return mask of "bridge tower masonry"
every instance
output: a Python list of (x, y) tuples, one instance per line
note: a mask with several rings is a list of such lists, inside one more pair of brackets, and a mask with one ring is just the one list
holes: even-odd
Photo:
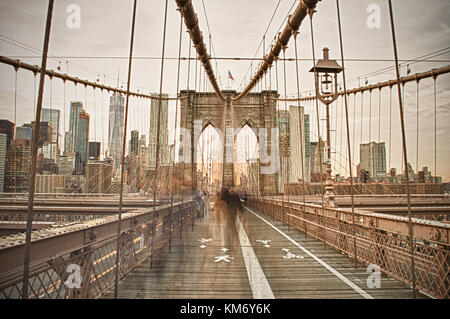
[[(181, 96), (180, 111), (180, 130), (190, 133), (180, 137), (182, 145), (179, 155), (189, 159), (177, 164), (177, 172), (182, 171), (182, 176), (177, 177), (181, 183), (181, 191), (186, 192), (197, 189), (196, 160), (197, 145), (201, 134), (207, 126), (211, 125), (218, 131), (222, 144), (215, 147), (221, 147), (222, 155), (222, 188), (234, 188), (234, 164), (236, 160), (236, 138), (240, 129), (247, 125), (252, 129), (256, 136), (260, 152), (258, 156), (259, 178), (258, 188), (261, 195), (277, 194), (279, 190), (277, 184), (279, 170), (265, 172), (264, 168), (272, 165), (266, 161), (262, 162), (260, 158), (262, 146), (266, 148), (266, 154), (271, 155), (275, 150), (278, 156), (279, 151), (273, 148), (279, 145), (272, 145), (272, 129), (276, 129), (276, 102), (275, 98), (279, 96), (277, 91), (263, 91), (259, 93), (251, 93), (238, 101), (233, 101), (233, 97), (239, 94), (233, 90), (225, 90), (221, 93), (226, 97), (225, 102), (213, 92), (201, 92), (183, 90), (179, 92)], [(260, 129), (266, 129), (266, 146), (260, 145)], [(190, 138), (190, 143), (184, 143), (182, 138)], [(276, 168), (280, 163), (273, 164)], [(279, 156), (274, 160), (279, 161)], [(189, 152), (189, 157), (185, 152)]]

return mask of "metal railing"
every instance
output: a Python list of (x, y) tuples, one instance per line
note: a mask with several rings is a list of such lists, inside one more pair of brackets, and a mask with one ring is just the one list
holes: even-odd
[[(87, 228), (79, 225), (77, 230), (68, 229), (59, 231), (45, 238), (44, 234), (46, 230), (33, 232), (32, 261), (30, 265), (29, 288), (29, 298), (63, 299), (74, 298), (97, 298), (113, 287), (115, 278), (116, 239), (117, 218), (108, 218), (101, 222), (97, 221)], [(171, 240), (173, 234), (182, 231), (183, 227), (193, 224), (196, 216), (197, 203), (193, 201), (174, 204), (172, 211), (169, 205), (158, 207), (153, 215), (152, 208), (124, 214), (119, 249), (119, 273), (121, 279), (138, 265)], [(0, 256), (2, 272), (0, 276), (0, 299), (9, 298), (21, 298), (23, 281), (22, 270), (23, 266), (14, 265), (15, 256), (22, 254), (23, 259), (23, 241), (17, 240), (8, 244), (2, 244), (0, 248)], [(61, 242), (71, 238), (72, 249), (67, 249)], [(42, 258), (38, 256), (41, 251), (47, 258)], [(8, 260), (7, 255), (11, 256), (11, 263), (7, 266)], [(77, 242), (75, 238), (82, 238), (82, 243)], [(55, 249), (59, 249), (58, 254), (53, 254)], [(45, 249), (52, 246), (54, 249)], [(44, 242), (39, 245), (38, 241)]]
[[(248, 205), (256, 210), (281, 221), (335, 248), (353, 258), (364, 263), (378, 265), (381, 271), (407, 284), (412, 286), (411, 256), (407, 234), (407, 219), (402, 217), (359, 211), (355, 212), (355, 224), (352, 224), (351, 211), (346, 209), (326, 208), (322, 209), (320, 205), (275, 201), (266, 199), (253, 199), (248, 200)], [(417, 289), (437, 298), (448, 299), (450, 294), (449, 279), (450, 257), (449, 232), (450, 226), (442, 223), (414, 219), (414, 254), (416, 282)], [(356, 237), (356, 245), (353, 244)]]

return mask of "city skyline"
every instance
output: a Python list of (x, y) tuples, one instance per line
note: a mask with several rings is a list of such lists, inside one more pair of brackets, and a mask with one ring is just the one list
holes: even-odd
[[(365, 83), (366, 74), (393, 64), (389, 61), (373, 61), (369, 63), (357, 62), (359, 57), (383, 56), (390, 43), (386, 40), (389, 30), (385, 13), (387, 9), (383, 1), (375, 1), (383, 11), (380, 29), (367, 29), (366, 25), (368, 1), (361, 1), (351, 6), (343, 3), (344, 44), (346, 49), (348, 86), (354, 87)], [(414, 39), (414, 41), (399, 41), (400, 59), (410, 59), (441, 49), (440, 45), (450, 38), (450, 30), (443, 15), (450, 7), (445, 1), (437, 1), (434, 7), (428, 8), (426, 19), (417, 22), (416, 26), (409, 26), (407, 17), (423, 10), (423, 4), (396, 1), (394, 7), (400, 28), (398, 39)], [(364, 95), (362, 120), (363, 134), (360, 134), (360, 94), (349, 97), (349, 120), (355, 119), (354, 128), (350, 125), (350, 130), (356, 130), (356, 134), (351, 134), (353, 159), (359, 163), (359, 145), (369, 142), (369, 136), (375, 137), (381, 131), (381, 139), (385, 141), (387, 153), (391, 147), (391, 166), (401, 167), (401, 148), (396, 90), (392, 93), (392, 145), (388, 144), (389, 98), (388, 90), (383, 90), (381, 96), (381, 129), (377, 128), (378, 116), (378, 93), (374, 89), (369, 103), (369, 92)], [(100, 141), (104, 152), (108, 147), (108, 128), (107, 121), (109, 93), (96, 90), (95, 95), (91, 89), (67, 84), (65, 107), (61, 80), (53, 80), (51, 100), (48, 81), (44, 93), (44, 108), (52, 106), (61, 110), (62, 130), (68, 126), (68, 104), (73, 100), (81, 100), (91, 116), (90, 127), (90, 141)], [(115, 87), (123, 87), (126, 69), (123, 59), (94, 58), (110, 45), (101, 40), (102, 49), (74, 47), (66, 42), (54, 41), (50, 49), (52, 53), (64, 56), (69, 51), (81, 56), (89, 53), (94, 59), (70, 59), (67, 66), (64, 58), (49, 58), (49, 67), (55, 69), (60, 68), (62, 72), (68, 71), (82, 77), (103, 82)], [(420, 84), (420, 143), (421, 151), (419, 162), (415, 164), (415, 112), (415, 84), (406, 84), (405, 113), (408, 155), (413, 168), (427, 166), (434, 170), (432, 116), (432, 80), (422, 80)], [(444, 124), (450, 121), (450, 106), (447, 101), (449, 84), (448, 75), (438, 76), (438, 121), (437, 125), (438, 153), (438, 173), (446, 181), (450, 181), (450, 164), (445, 159), (450, 156), (450, 149), (446, 147), (446, 137), (450, 135), (449, 127)], [(96, 8), (80, 3), (83, 10), (82, 25), (79, 30), (69, 30), (65, 24), (66, 13), (62, 11), (65, 1), (57, 4), (55, 28), (53, 35), (58, 40), (64, 35), (69, 35), (85, 41), (95, 41), (89, 30), (96, 24), (90, 18)], [(207, 7), (208, 13), (214, 21), (212, 28), (213, 40), (218, 43), (215, 49), (217, 56), (232, 56), (238, 53), (222, 44), (219, 39), (228, 38), (233, 27), (221, 28), (223, 22), (215, 16), (234, 7), (233, 3), (225, 5), (212, 1)], [(18, 126), (32, 120), (33, 94), (32, 76), (18, 71), (23, 83), (18, 89)], [(127, 136), (133, 129), (143, 133), (150, 125), (150, 101), (131, 99)], [(148, 92), (157, 91), (157, 81), (144, 76), (144, 70), (157, 69), (157, 61), (136, 59), (132, 87), (134, 91)], [(338, 58), (337, 37), (326, 32), (320, 22), (333, 17), (332, 6), (324, 6), (315, 23), (317, 32), (325, 36), (317, 38), (317, 53), (324, 46), (330, 47), (331, 58)], [(231, 83), (233, 89), (238, 89), (250, 63), (225, 61), (218, 61), (219, 69), (218, 75), (223, 81), (229, 68), (237, 81)], [(16, 15), (18, 21), (26, 17), (30, 24), (40, 25), (44, 6), (29, 2), (28, 12), (19, 11), (15, 4), (1, 3), (5, 8)], [(6, 107), (0, 107), (0, 114), (6, 114), (2, 118), (11, 119), (14, 100), (13, 81), (6, 76), (0, 83), (0, 99)], [(144, 33), (137, 33), (136, 56), (158, 55), (157, 45), (143, 44)], [(312, 92), (312, 77), (304, 73), (312, 61), (300, 61), (301, 92)], [(309, 30), (306, 26), (299, 39), (301, 57), (310, 58)], [(114, 48), (108, 51), (118, 56), (126, 56), (125, 33), (123, 28), (113, 37), (122, 39), (123, 43), (115, 43)], [(31, 56), (32, 52), (2, 41), (0, 47), (6, 54)], [(161, 25), (139, 19), (140, 14), (152, 16), (152, 11), (144, 4), (138, 12), (138, 24), (150, 24), (157, 36)], [(436, 62), (412, 62), (409, 67), (414, 73), (444, 64)], [(366, 28), (366, 37), (379, 45), (360, 46), (350, 39), (357, 38), (361, 28)], [(239, 43), (246, 43), (246, 36), (251, 37), (255, 47), (238, 54), (252, 56), (259, 41), (250, 31), (238, 38)], [(393, 71), (366, 76), (369, 83), (394, 78)], [(168, 115), (169, 142), (173, 140), (174, 102), (170, 101)], [(17, 31), (12, 28), (17, 22), (6, 16), (3, 22), (8, 36), (15, 36)], [(18, 40), (39, 48), (39, 36), (32, 38), (21, 33)], [(281, 22), (285, 12), (289, 10), (290, 4), (282, 2), (274, 21)], [(186, 86), (187, 61), (183, 61), (181, 71), (181, 88)], [(250, 19), (250, 29), (261, 30), (261, 23), (258, 15)], [(164, 87), (169, 96), (175, 96), (173, 81), (164, 81)], [(317, 126), (311, 116), (311, 141), (317, 141)], [(131, 9), (129, 5), (115, 4), (111, 11), (124, 12)], [(330, 107), (332, 114), (336, 109), (342, 115), (343, 102), (339, 100)], [(295, 95), (295, 81), (288, 81), (286, 90), (289, 95)], [(101, 34), (95, 35), (95, 39), (111, 37), (112, 28), (103, 30)], [(177, 63), (167, 60), (167, 72), (173, 76)], [(177, 46), (172, 42), (168, 44), (168, 55), (176, 56)], [(335, 128), (341, 131), (345, 126), (345, 121), (340, 120), (341, 116), (333, 116), (339, 119)], [(287, 77), (292, 78), (293, 63), (287, 62)], [(204, 13), (199, 11), (199, 22), (203, 29), (205, 25)], [(187, 40), (183, 39), (182, 55), (187, 56)], [(372, 113), (372, 131), (368, 133), (370, 105)], [(174, 35), (179, 31), (172, 25), (168, 30), (168, 35)], [(279, 91), (285, 91), (280, 68)], [(406, 62), (402, 62), (400, 72), (406, 76)], [(339, 154), (345, 154), (345, 143), (340, 143)], [(293, 45), (285, 52), (289, 58), (293, 56)], [(272, 9), (269, 3), (260, 4), (268, 12)], [(268, 30), (268, 34), (274, 33), (276, 26), (275, 22)], [(236, 14), (233, 18), (238, 23), (244, 18)], [(311, 114), (311, 106), (304, 105), (307, 114)], [(450, 56), (446, 53), (438, 58), (443, 61)], [(427, 46), (417, 45), (425, 37)], [(13, 73), (6, 70), (6, 66), (4, 71), (12, 80)], [(433, 32), (433, 37), (426, 38), (427, 32)], [(332, 141), (341, 137), (337, 134), (332, 136)], [(32, 57), (23, 60), (36, 63)], [(275, 88), (275, 80), (273, 76), (271, 88)], [(190, 87), (195, 87), (192, 75)], [(344, 167), (340, 167), (338, 173), (343, 174)], [(154, 12), (163, 4), (157, 3)], [(79, 66), (88, 66), (91, 70), (84, 69)], [(41, 32), (36, 27), (35, 35)], [(128, 24), (123, 17), (121, 23)], [(352, 115), (356, 105), (356, 116)], [(350, 15), (358, 18), (349, 20)], [(195, 66), (191, 62), (191, 72)], [(418, 33), (419, 29), (428, 31)], [(35, 15), (27, 17), (33, 11)], [(336, 158), (343, 157), (337, 153)]]

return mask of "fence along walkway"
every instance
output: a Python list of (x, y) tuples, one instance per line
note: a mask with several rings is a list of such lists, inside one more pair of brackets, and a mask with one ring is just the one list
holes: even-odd
[[(353, 261), (337, 250), (323, 245), (320, 241), (276, 220), (250, 209), (245, 208), (227, 207), (223, 202), (217, 201), (210, 209), (206, 216), (197, 220), (193, 228), (189, 227), (173, 239), (170, 249), (167, 245), (158, 251), (154, 258), (152, 268), (148, 260), (142, 263), (119, 282), (119, 298), (296, 298), (410, 298), (413, 294), (408, 286), (391, 277), (383, 275), (380, 278), (380, 288), (367, 288), (367, 280), (370, 274), (365, 267), (353, 268)], [(112, 298), (114, 294), (111, 289), (104, 297)], [(418, 294), (418, 298), (427, 298), (423, 294)]]
[[(253, 208), (294, 227), (304, 232), (349, 256), (353, 257), (355, 250), (354, 233), (356, 238), (356, 255), (358, 260), (366, 264), (374, 264), (379, 266), (383, 272), (411, 286), (411, 273), (410, 269), (411, 256), (408, 249), (408, 241), (405, 235), (407, 230), (405, 218), (398, 216), (391, 216), (384, 214), (354, 211), (356, 216), (354, 226), (352, 222), (351, 211), (343, 209), (325, 208), (322, 213), (320, 206), (311, 204), (293, 203), (258, 199), (251, 199), (250, 204)], [(414, 219), (414, 251), (416, 280), (416, 288), (434, 297), (448, 299), (450, 290), (449, 281), (450, 250), (448, 243), (449, 225), (437, 222)]]

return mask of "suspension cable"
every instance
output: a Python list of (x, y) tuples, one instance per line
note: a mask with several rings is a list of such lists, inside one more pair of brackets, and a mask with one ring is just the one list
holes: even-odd
[[(315, 104), (317, 116), (318, 140), (319, 159), (320, 171), (321, 193), (321, 208), (322, 214), (324, 209), (324, 197), (323, 174), (322, 160), (321, 149), (321, 142), (319, 109), (318, 100), (318, 76), (315, 66), (314, 68), (314, 74), (316, 91), (316, 95)], [(311, 41), (313, 60), (313, 65), (316, 66), (315, 51), (314, 34), (313, 23), (312, 18), (313, 20), (314, 9), (308, 8), (308, 13), (310, 20)], [(328, 156), (330, 156), (329, 151), (330, 151), (328, 148)], [(324, 240), (324, 247), (326, 247), (326, 244)], [(322, 224), (323, 222), (323, 216), (322, 218)], [(325, 141), (323, 146), (325, 146)], [(319, 215), (318, 218), (319, 220)]]
[[(305, 139), (303, 135), (305, 124), (304, 120), (305, 116), (305, 112), (303, 110), (303, 125), (300, 111), (301, 107), (299, 100), (298, 102), (299, 122), (300, 140), (300, 149), (301, 155), (300, 157), (301, 161), (302, 179), (302, 183), (303, 191), (302, 189), (303, 211), (303, 217), (305, 217), (306, 209), (306, 203), (305, 194), (306, 190), (305, 185), (304, 162), (306, 157), (304, 151), (304, 147)], [(296, 76), (297, 92), (297, 96), (300, 97), (300, 92), (299, 71), (298, 62), (297, 57), (298, 59), (297, 38), (298, 33), (296, 30), (293, 34), (294, 40), (295, 53), (296, 65)], [(306, 227), (306, 220), (305, 222), (305, 229)]]
[(161, 116), (162, 94), (163, 86), (163, 82), (165, 55), (166, 33), (167, 24), (167, 20), (168, 0), (165, 0), (165, 9), (163, 29), (162, 50), (161, 57), (160, 80), (159, 97), (157, 117), (157, 122), (156, 145), (156, 152), (154, 180), (153, 199), (153, 212), (151, 248), (151, 267), (152, 267), (154, 251), (154, 247), (153, 243), (155, 226), (154, 220), (156, 213), (156, 199), (158, 188), (157, 190), (158, 170), (159, 166), (160, 136)]
[(391, 159), (391, 151), (392, 147), (391, 146), (392, 124), (392, 85), (390, 85), (389, 88), (389, 171), (391, 168), (391, 164), (392, 166)]
[(17, 117), (16, 119), (17, 113), (17, 100), (18, 82), (18, 67), (15, 67), (14, 84), (14, 123), (17, 127)]
[(122, 149), (121, 168), (120, 188), (119, 199), (118, 224), (117, 225), (116, 251), (115, 270), (115, 277), (114, 294), (114, 298), (117, 299), (118, 297), (118, 284), (119, 278), (120, 244), (121, 224), (122, 216), (123, 194), (124, 175), (125, 159), (126, 144), (127, 130), (128, 118), (129, 104), (130, 90), (131, 78), (132, 64), (133, 52), (134, 38), (135, 28), (136, 14), (137, 0), (134, 0), (133, 9), (131, 32), (130, 46), (129, 53), (128, 73), (128, 77), (126, 95), (125, 117), (124, 122), (124, 128)]
[(28, 205), (26, 229), (23, 275), (22, 294), (22, 299), (28, 299), (29, 279), (30, 253), (31, 253), (31, 236), (33, 217), (33, 210), (35, 190), (35, 182), (36, 172), (37, 156), (39, 137), (40, 124), (45, 77), (45, 72), (47, 64), (47, 58), (50, 34), (52, 16), (53, 10), (54, 0), (49, 0), (47, 14), (44, 40), (41, 66), (38, 99), (36, 109), (35, 125), (34, 129), (31, 161), (29, 178), (30, 176), (29, 190)]
[[(177, 99), (175, 107), (174, 134), (174, 146), (172, 155), (173, 157), (172, 161), (171, 184), (171, 190), (170, 197), (171, 195), (170, 224), (169, 229), (170, 233), (169, 238), (169, 251), (171, 247), (172, 225), (173, 200), (174, 194), (174, 189), (175, 183), (174, 185), (176, 155), (175, 150), (177, 150), (176, 145), (178, 142), (177, 130), (178, 110), (178, 101)], [(177, 70), (177, 77), (176, 90), (178, 95), (179, 90), (180, 78), (181, 59), (182, 45), (183, 21), (182, 15), (180, 18), (180, 22), (179, 41)]]
[(419, 80), (417, 80), (416, 83), (416, 172), (419, 172)]
[(378, 91), (378, 137), (377, 142), (380, 143), (381, 141), (381, 90), (383, 89), (379, 88)]
[[(416, 81), (416, 79), (420, 79), (419, 80), (427, 78), (431, 78), (438, 75), (450, 73), (450, 66), (445, 66), (436, 69), (432, 69), (428, 71), (414, 74), (414, 75), (405, 76), (400, 78), (400, 83), (404, 84), (405, 83)], [(397, 84), (399, 82), (396, 80), (388, 80), (386, 81), (377, 83), (350, 89), (346, 92), (349, 94), (367, 91), (375, 89), (387, 87)], [(290, 101), (297, 101), (298, 98), (281, 98), (269, 97), (272, 99), (281, 101), (285, 100)], [(309, 100), (313, 100), (316, 98), (313, 96), (309, 96), (305, 97), (301, 97), (300, 100), (303, 101)], [(336, 94), (343, 95), (345, 92), (341, 91)], [(326, 97), (328, 95), (323, 95)]]
[(351, 145), (349, 126), (348, 106), (347, 97), (347, 92), (345, 71), (343, 42), (341, 22), (340, 13), (339, 0), (336, 0), (337, 16), (338, 22), (339, 38), (341, 59), (342, 69), (342, 74), (344, 93), (343, 97), (344, 99), (345, 112), (346, 122), (347, 144), (348, 160), (350, 171), (349, 169), (350, 185), (351, 185), (350, 190), (351, 199), (352, 215), (353, 237), (354, 265), (356, 269), (357, 266), (357, 252), (355, 220), (354, 203), (354, 196), (352, 168), (352, 157), (350, 145)]
[(433, 75), (433, 80), (434, 100), (434, 173), (437, 178), (437, 172), (437, 91), (436, 89), (437, 75)]
[[(399, 84), (397, 86), (398, 90), (399, 106), (400, 117), (402, 138), (402, 151), (404, 159), (404, 163), (406, 171), (405, 176), (407, 196), (408, 219), (409, 231), (409, 242), (411, 258), (411, 264), (410, 269), (412, 277), (412, 282), (413, 298), (416, 299), (416, 285), (415, 262), (414, 257), (415, 251), (413, 239), (414, 233), (412, 222), (411, 211), (410, 194), (409, 179), (407, 167), (407, 160), (406, 139), (404, 117), (403, 110), (403, 106), (401, 96), (402, 93)], [(398, 64), (397, 44), (396, 42), (394, 21), (392, 8), (392, 4), (391, 0), (388, 0), (389, 11), (394, 54), (395, 60), (395, 67), (397, 79), (397, 84), (400, 83), (400, 76)]]
[(372, 102), (372, 90), (369, 90), (369, 117), (368, 134), (368, 143), (371, 143), (371, 128), (372, 118), (371, 114)]
[[(110, 91), (124, 95), (127, 94), (126, 90), (117, 87), (107, 86), (108, 85), (98, 83), (94, 81), (90, 81), (71, 76), (48, 69), (49, 70), (45, 70), (45, 74), (62, 80), (66, 80), (71, 82), (75, 84), (74, 94), (77, 99), (77, 84), (81, 84), (93, 87), (110, 92)], [(12, 59), (4, 56), (0, 56), (0, 63), (10, 65), (18, 68), (30, 71), (34, 73), (40, 73), (41, 69), (39, 66), (28, 64), (19, 60)], [(140, 93), (129, 91), (130, 96), (137, 96), (142, 97), (148, 99), (158, 99), (158, 97), (147, 94)], [(174, 100), (178, 98), (178, 97), (173, 98), (167, 97), (162, 100)]]

